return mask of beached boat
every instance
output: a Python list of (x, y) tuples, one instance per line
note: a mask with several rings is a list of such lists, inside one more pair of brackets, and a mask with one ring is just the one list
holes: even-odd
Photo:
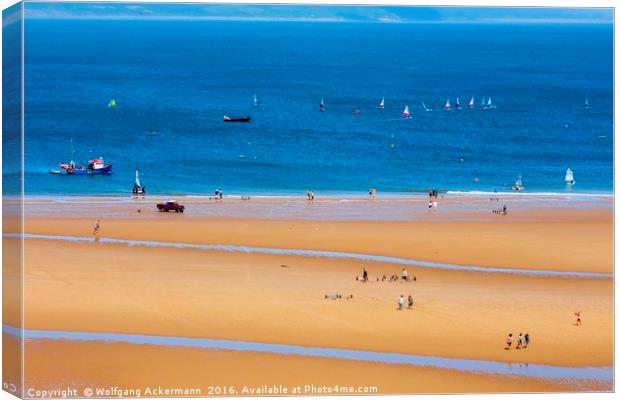
[(253, 97), (253, 106), (258, 106), (259, 104), (259, 102), (256, 94), (254, 94)]
[(322, 96), (321, 101), (319, 107), (319, 111), (324, 112), (322, 111), (326, 111), (326, 108), (323, 97)]
[(474, 96), (472, 96), (468, 104), (468, 108), (472, 109), (475, 108)]
[(378, 105), (377, 108), (384, 109), (385, 107), (385, 100), (383, 97), (381, 101)]
[(402, 113), (402, 116), (406, 118), (411, 118), (411, 117), (408, 105), (406, 105)]
[(99, 158), (91, 160), (89, 160), (87, 167), (81, 166), (77, 167), (73, 160), (66, 164), (59, 164), (61, 170), (70, 175), (87, 175), (112, 174), (112, 164), (105, 164), (105, 163), (102, 157)]
[(524, 188), (521, 175), (519, 175), (515, 183), (512, 187), (512, 190), (516, 191), (520, 191), (524, 190)]
[(425, 111), (428, 112), (433, 111), (433, 109), (426, 106), (424, 102), (425, 101), (422, 101), (422, 105)]
[(461, 109), (460, 100), (459, 102), (459, 97), (456, 98), (455, 106), (456, 110), (460, 110)]
[(135, 180), (132, 192), (135, 195), (145, 195), (146, 193), (146, 189), (141, 184), (139, 177), (139, 172), (138, 168), (136, 168), (135, 175)]
[(450, 102), (448, 98), (443, 108), (444, 111), (450, 111), (452, 108), (450, 104)]
[(223, 117), (223, 121), (226, 122), (249, 122), (251, 121), (251, 117), (252, 116), (248, 115), (244, 117), (235, 117), (226, 115)]
[(584, 106), (585, 109), (588, 109), (589, 107), (589, 100), (587, 94), (586, 96)]
[(567, 185), (573, 185), (576, 183), (574, 179), (573, 172), (570, 168), (568, 168), (565, 175), (565, 181)]

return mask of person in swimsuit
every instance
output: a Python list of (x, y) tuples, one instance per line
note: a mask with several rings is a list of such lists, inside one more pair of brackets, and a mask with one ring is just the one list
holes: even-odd
[(511, 332), (508, 336), (506, 341), (506, 345), (505, 350), (510, 350), (512, 345), (512, 334)]

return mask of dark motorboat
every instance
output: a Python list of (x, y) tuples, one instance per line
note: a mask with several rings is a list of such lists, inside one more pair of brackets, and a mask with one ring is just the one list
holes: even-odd
[(252, 116), (248, 115), (244, 117), (235, 117), (226, 115), (223, 117), (223, 121), (226, 122), (249, 122), (251, 121), (251, 117)]

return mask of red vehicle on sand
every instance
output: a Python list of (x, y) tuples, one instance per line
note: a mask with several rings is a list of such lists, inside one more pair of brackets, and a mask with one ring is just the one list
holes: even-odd
[(157, 209), (161, 212), (169, 212), (173, 211), (179, 213), (183, 213), (185, 207), (174, 200), (169, 200), (171, 201), (165, 201), (167, 202), (157, 204)]

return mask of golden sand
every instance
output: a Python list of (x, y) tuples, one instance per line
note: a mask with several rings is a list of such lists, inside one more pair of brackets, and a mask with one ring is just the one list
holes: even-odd
[[(355, 279), (366, 266), (373, 278), (400, 272), (401, 266), (349, 260), (103, 244), (29, 240), (25, 240), (25, 326), (30, 329), (110, 332), (199, 337), (403, 353), (562, 366), (611, 366), (613, 361), (613, 281), (609, 279), (581, 279), (435, 270), (426, 268), (407, 268), (418, 280), (410, 283), (360, 282)], [(459, 264), (566, 271), (612, 272), (612, 210), (572, 210), (518, 213), (504, 217), (446, 221), (333, 221), (208, 218), (150, 213), (128, 217), (102, 218), (102, 236), (114, 238), (341, 251), (402, 257)], [(337, 383), (340, 378), (355, 385), (364, 384), (384, 387), (386, 393), (395, 393), (562, 390), (566, 387), (530, 379), (514, 379), (425, 368), (261, 354), (89, 343), (43, 343), (29, 342), (26, 357), (32, 361), (27, 377), (41, 384), (77, 375), (85, 382), (97, 382), (98, 371), (122, 360), (130, 365), (101, 385), (133, 381), (151, 385), (147, 369), (155, 376), (169, 375), (165, 383), (195, 382), (200, 373), (217, 375), (225, 383), (244, 384), (232, 370), (234, 364), (246, 366), (256, 378), (247, 378), (248, 383), (274, 380), (283, 373), (297, 371), (287, 382), (298, 384), (303, 376), (317, 382)], [(27, 218), (26, 233), (90, 236), (94, 220), (81, 218)], [(507, 333), (529, 333), (533, 342), (528, 350), (503, 350)], [(414, 295), (415, 309), (398, 311), (395, 303), (399, 295)], [(52, 363), (40, 355), (62, 351), (68, 361)], [(353, 295), (352, 299), (326, 300), (326, 293)], [(574, 326), (574, 311), (583, 310), (584, 325)]]

